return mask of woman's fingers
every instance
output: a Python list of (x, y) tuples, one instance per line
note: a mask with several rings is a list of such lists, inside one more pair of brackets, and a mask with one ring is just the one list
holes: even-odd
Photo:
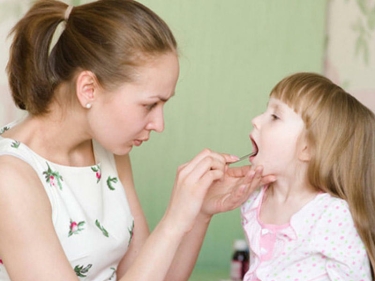
[(229, 176), (236, 177), (244, 177), (247, 173), (248, 172), (252, 169), (252, 166), (248, 165), (244, 166), (236, 167), (229, 167), (227, 171), (227, 173)]
[[(210, 185), (212, 181), (219, 179), (224, 176), (225, 164), (224, 160), (211, 155), (202, 158), (198, 163), (190, 164), (184, 168), (188, 170), (188, 174), (185, 175), (185, 180), (188, 185), (193, 185), (198, 182), (203, 178), (205, 179), (201, 184), (205, 183), (206, 184)], [(211, 180), (211, 182), (207, 182), (207, 180)], [(182, 171), (182, 175), (185, 171)]]
[(260, 186), (267, 184), (274, 181), (275, 177), (271, 175), (264, 177), (262, 176), (263, 170), (262, 166), (253, 169), (249, 166), (230, 168), (226, 173), (224, 181), (218, 185), (216, 183), (209, 191), (209, 195), (215, 195), (211, 199), (219, 195), (216, 200), (217, 200), (217, 204), (212, 204), (218, 206), (218, 209), (213, 211), (212, 207), (205, 208), (206, 212), (213, 214), (219, 212), (223, 212), (235, 209), (245, 202), (249, 198), (251, 194), (255, 190)]
[(204, 158), (209, 157), (216, 158), (216, 159), (224, 164), (235, 161), (239, 158), (238, 157), (227, 154), (222, 154), (214, 152), (208, 149), (205, 149), (202, 151), (190, 161), (179, 167), (179, 171), (188, 174), (197, 166), (199, 162), (201, 162)]

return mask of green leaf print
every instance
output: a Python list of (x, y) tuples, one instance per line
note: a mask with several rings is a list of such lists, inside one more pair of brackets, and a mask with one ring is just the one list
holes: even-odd
[(101, 178), (101, 167), (98, 165), (94, 165), (96, 166), (92, 166), (91, 169), (94, 173), (95, 171), (96, 179), (97, 177), (97, 182), (98, 184)]
[(113, 177), (113, 179), (110, 175), (107, 179), (107, 185), (110, 190), (115, 190), (115, 187), (114, 189), (113, 184), (117, 183), (118, 182), (118, 178), (117, 177)]
[(101, 225), (99, 221), (97, 220), (96, 219), (95, 223), (97, 227), (101, 230), (104, 236), (109, 237), (109, 235), (106, 229), (102, 226)]
[(111, 275), (108, 280), (112, 280), (113, 279), (114, 280), (116, 272), (116, 268), (113, 267), (109, 268), (113, 271)]
[(61, 181), (63, 181), (63, 179), (61, 175), (60, 175), (58, 171), (53, 171), (50, 167), (48, 163), (46, 161), (46, 163), (48, 167), (47, 171), (45, 171), (44, 170), (43, 175), (45, 175), (46, 182), (52, 187), (56, 186), (56, 180), (58, 185), (60, 189), (61, 190), (62, 190), (62, 186)]
[(6, 126), (0, 129), (0, 135), (4, 133), (6, 131), (10, 129), (10, 127)]
[(20, 144), (20, 142), (18, 141), (13, 141), (11, 145), (12, 148), (19, 148)]
[(132, 225), (130, 229), (128, 227), (128, 229), (130, 236), (129, 240), (128, 245), (129, 246), (133, 237), (134, 231), (134, 221), (133, 219)]
[(79, 234), (83, 229), (84, 231), (83, 225), (84, 227), (85, 221), (82, 221), (78, 223), (74, 221), (71, 218), (70, 221), (69, 233), (68, 237), (72, 236), (74, 234)]
[(88, 264), (85, 268), (83, 265), (79, 266), (80, 265), (75, 266), (74, 270), (77, 276), (80, 277), (86, 277), (88, 272), (92, 266), (92, 264)]

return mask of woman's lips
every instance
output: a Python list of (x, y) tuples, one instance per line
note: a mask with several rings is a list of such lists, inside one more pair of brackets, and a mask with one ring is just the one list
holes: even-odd
[(138, 140), (134, 140), (133, 142), (135, 146), (139, 146), (143, 144), (142, 143), (148, 140), (148, 139), (141, 140), (137, 139)]

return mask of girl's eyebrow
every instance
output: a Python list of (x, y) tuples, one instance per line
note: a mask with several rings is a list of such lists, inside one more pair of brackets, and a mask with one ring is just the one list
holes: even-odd
[(173, 92), (173, 93), (169, 98), (165, 98), (160, 96), (152, 96), (149, 98), (157, 98), (161, 101), (163, 102), (167, 102), (168, 100), (174, 96), (175, 96), (175, 92)]

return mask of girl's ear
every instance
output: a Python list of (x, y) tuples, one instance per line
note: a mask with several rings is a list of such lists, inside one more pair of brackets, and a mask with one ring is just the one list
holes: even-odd
[(309, 147), (308, 146), (304, 146), (302, 150), (301, 152), (300, 150), (300, 154), (299, 159), (302, 161), (307, 162), (311, 160), (311, 156)]
[(95, 74), (90, 71), (83, 71), (78, 74), (76, 82), (76, 92), (78, 100), (82, 107), (90, 109), (91, 107), (95, 101), (96, 95), (96, 93), (98, 89), (98, 85), (96, 82), (96, 78)]
[(300, 139), (300, 144), (298, 154), (299, 152), (298, 159), (304, 162), (307, 162), (311, 160), (311, 149), (306, 136), (305, 133)]

